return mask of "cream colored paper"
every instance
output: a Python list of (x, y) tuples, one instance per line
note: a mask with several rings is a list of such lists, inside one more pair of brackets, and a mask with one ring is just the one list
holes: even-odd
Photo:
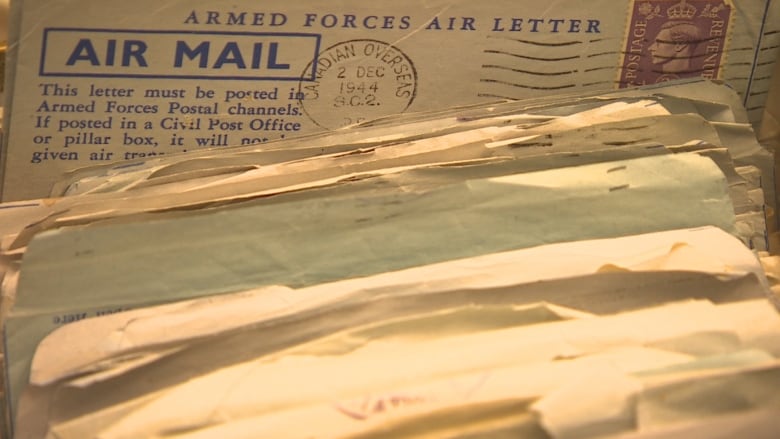
[[(397, 193), (370, 198), (344, 196), (226, 211), (165, 221), (42, 234), (26, 251), (14, 313), (7, 322), (8, 353), (20, 349), (31, 354), (34, 342), (48, 332), (55, 314), (67, 321), (78, 315), (121, 309), (131, 303), (149, 303), (140, 297), (163, 301), (227, 292), (282, 282), (293, 287), (545, 243), (612, 236), (712, 224), (733, 232), (734, 215), (722, 174), (708, 158), (676, 155), (612, 163), (464, 182), (421, 193)], [(10, 362), (12, 382), (26, 375), (27, 361)], [(564, 221), (553, 227), (548, 221), (552, 212)], [(638, 196), (654, 189), (659, 196)], [(214, 235), (216, 223), (225, 235)], [(385, 236), (397, 237), (389, 243)]]
[[(154, 353), (154, 346), (162, 347), (161, 352), (170, 351), (170, 342), (181, 343), (222, 332), (241, 324), (242, 320), (259, 323), (258, 316), (293, 316), (320, 309), (327, 311), (340, 302), (360, 301), (378, 294), (377, 299), (423, 293), (431, 294), (442, 288), (474, 288), (504, 285), (521, 280), (535, 285), (543, 277), (567, 276), (596, 269), (601, 272), (628, 270), (691, 269), (714, 273), (730, 273), (736, 277), (741, 271), (760, 274), (754, 257), (732, 238), (712, 228), (679, 233), (666, 233), (594, 242), (567, 243), (512, 253), (492, 255), (468, 260), (377, 276), (373, 279), (358, 279), (294, 291), (275, 289), (253, 293), (165, 306), (158, 309), (142, 310), (78, 322), (65, 326), (42, 344), (34, 365), (32, 380), (37, 384), (50, 383), (53, 370), (61, 379), (74, 373), (68, 369), (73, 360), (109, 368), (114, 366), (111, 362), (95, 357), (95, 345), (118, 351), (112, 355), (121, 358), (122, 351), (130, 353), (144, 345)], [(526, 300), (536, 297), (588, 307), (600, 304), (601, 310), (634, 308), (665, 300), (661, 290), (629, 299), (623, 293), (611, 298), (597, 292), (595, 296), (573, 296), (564, 285), (552, 286), (542, 295), (536, 296), (516, 287), (510, 290)], [(556, 267), (566, 267), (565, 273), (546, 264), (526, 272), (517, 272), (516, 266), (531, 266), (534, 262), (549, 259), (561, 261)], [(646, 285), (654, 281), (663, 289), (673, 289), (673, 284), (664, 283), (664, 277), (657, 273), (639, 282)], [(686, 296), (690, 291), (703, 289), (705, 284), (699, 282), (698, 286), (679, 286), (681, 296), (668, 296), (671, 301)], [(637, 280), (612, 278), (604, 285), (638, 285)], [(576, 280), (567, 288), (576, 288), (583, 294), (588, 284), (583, 280)], [(103, 340), (95, 340), (94, 335), (102, 331), (111, 336)], [(707, 262), (713, 255), (722, 255), (726, 260)], [(620, 265), (604, 257), (614, 258), (622, 254)], [(268, 327), (262, 332), (275, 340)], [(75, 374), (97, 371), (91, 367)], [(414, 279), (427, 279), (423, 284), (415, 284)], [(730, 299), (751, 297), (743, 293)], [(752, 291), (761, 290), (759, 284), (753, 284)], [(604, 303), (613, 303), (612, 308), (603, 308)], [(66, 349), (61, 340), (71, 340)], [(221, 318), (220, 314), (230, 315), (229, 319)], [(98, 380), (110, 379), (108, 374)], [(214, 325), (222, 323), (221, 330)]]
[[(706, 228), (701, 230), (684, 232), (666, 232), (635, 237), (619, 238), (612, 242), (602, 240), (568, 243), (450, 262), (367, 278), (339, 282), (297, 290), (276, 287), (219, 298), (211, 298), (169, 305), (156, 309), (134, 311), (103, 317), (98, 331), (98, 322), (84, 321), (64, 326), (42, 342), (41, 351), (34, 360), (30, 380), (36, 384), (45, 384), (64, 375), (78, 374), (73, 365), (99, 361), (131, 351), (139, 346), (163, 345), (173, 342), (181, 343), (269, 319), (335, 305), (343, 301), (360, 300), (366, 294), (392, 290), (394, 296), (427, 293), (460, 287), (479, 288), (506, 286), (516, 282), (529, 282), (601, 272), (679, 270), (736, 276), (752, 273), (760, 281), (763, 277), (754, 257), (732, 238), (714, 229)], [(655, 297), (636, 297), (619, 301), (608, 308), (598, 307), (601, 311), (627, 309), (666, 300), (665, 296), (659, 294)], [(530, 266), (536, 261), (551, 258), (561, 262), (554, 270), (540, 266), (527, 275), (512, 269), (517, 265)], [(574, 303), (589, 309), (594, 306), (583, 299), (574, 299), (570, 302), (562, 297), (549, 296), (548, 301), (565, 304)], [(89, 334), (104, 331), (112, 336), (96, 345)], [(219, 326), (211, 320), (218, 314), (232, 317), (227, 320), (218, 317)], [(420, 278), (427, 279), (423, 285), (412, 281)], [(704, 296), (714, 300), (729, 300), (715, 296)], [(610, 302), (615, 299), (600, 298), (600, 302)]]
[[(239, 419), (254, 413), (271, 413), (300, 405), (311, 398), (329, 402), (334, 394), (358, 396), (374, 388), (423, 382), (450, 374), (457, 370), (465, 371), (502, 365), (506, 366), (548, 360), (562, 356), (582, 356), (638, 344), (658, 342), (678, 338), (677, 350), (693, 345), (697, 338), (708, 339), (708, 351), (699, 351), (699, 355), (713, 355), (727, 349), (752, 346), (773, 349), (772, 354), (778, 354), (778, 347), (761, 341), (761, 337), (776, 337), (779, 320), (776, 311), (763, 301), (715, 307), (695, 303), (674, 305), (605, 317), (537, 325), (437, 339), (395, 340), (378, 340), (345, 354), (323, 353), (317, 358), (308, 350), (293, 349), (281, 358), (247, 362), (222, 369), (180, 385), (106, 430), (101, 437), (130, 437), (134, 435), (153, 435), (154, 428), (191, 428), (221, 422), (208, 414), (221, 413), (220, 419)], [(219, 393), (224, 396), (218, 401), (193, 400), (193, 395), (213, 392), (226, 383), (229, 387)], [(744, 322), (751, 319), (764, 321), (764, 329), (757, 332), (745, 328)], [(270, 384), (271, 377), (278, 382), (295, 382), (300, 384), (295, 393), (287, 388)], [(737, 335), (736, 345), (728, 336), (720, 342), (705, 334), (714, 333)], [(625, 360), (624, 366), (650, 365), (646, 359)], [(571, 383), (590, 383), (591, 387), (603, 389), (596, 381), (578, 380)], [(660, 356), (656, 368), (668, 363), (669, 357)], [(405, 358), (419, 358), (424, 354), (428, 361), (404, 361)], [(176, 413), (174, 407), (186, 407), (186, 413)], [(651, 325), (661, 317), (667, 325)], [(334, 378), (349, 373), (349, 380)], [(357, 367), (338, 366), (347, 361)], [(260, 385), (265, 392), (252, 392)], [(582, 371), (586, 377), (590, 372), (587, 368)], [(763, 334), (757, 338), (747, 333)], [(237, 378), (245, 384), (236, 386)], [(393, 368), (386, 368), (390, 364), (398, 364)], [(410, 357), (412, 351), (420, 352)]]
[[(267, 164), (269, 159), (264, 154), (279, 160), (286, 156), (288, 161), (304, 154), (319, 155), (324, 151), (343, 152), (344, 142), (356, 148), (373, 148), (384, 144), (412, 140), (422, 135), (432, 136), (489, 126), (514, 124), (525, 125), (542, 124), (557, 117), (566, 117), (580, 111), (588, 111), (611, 102), (634, 102), (651, 99), (659, 103), (668, 111), (678, 114), (699, 114), (709, 121), (746, 123), (747, 119), (737, 97), (731, 89), (711, 82), (689, 81), (661, 87), (647, 87), (637, 91), (627, 91), (599, 94), (577, 94), (562, 98), (529, 99), (524, 101), (424, 113), (411, 117), (396, 116), (377, 123), (359, 125), (351, 130), (340, 130), (327, 136), (317, 135), (254, 146), (195, 152), (191, 151), (186, 155), (132, 161), (118, 165), (105, 165), (72, 172), (69, 177), (56, 184), (51, 195), (75, 194), (96, 189), (94, 185), (101, 185), (107, 190), (132, 184), (134, 180), (149, 179), (186, 169), (208, 169), (210, 163), (217, 165), (226, 158), (235, 164), (235, 159), (244, 159), (244, 165)], [(317, 144), (319, 148), (310, 150), (300, 145)], [(678, 133), (693, 135), (692, 127)], [(699, 134), (696, 138), (709, 141), (708, 136)]]

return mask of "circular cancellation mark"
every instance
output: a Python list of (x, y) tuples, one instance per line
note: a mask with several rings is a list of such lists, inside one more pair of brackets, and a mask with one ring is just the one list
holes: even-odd
[[(381, 41), (368, 39), (361, 39), (342, 42), (329, 47), (320, 53), (316, 61), (316, 69), (313, 79), (302, 79), (299, 83), (299, 94), (301, 107), (306, 115), (318, 126), (328, 129), (334, 129), (390, 115), (405, 112), (413, 102), (417, 91), (417, 74), (413, 63), (401, 50), (390, 44)], [(313, 63), (309, 63), (302, 78), (310, 78)]]

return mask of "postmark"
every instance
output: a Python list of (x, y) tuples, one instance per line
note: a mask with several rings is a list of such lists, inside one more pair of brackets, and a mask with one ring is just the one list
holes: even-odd
[[(328, 129), (334, 129), (406, 111), (415, 99), (417, 92), (417, 73), (413, 63), (399, 48), (381, 41), (369, 39), (361, 39), (341, 42), (329, 47), (321, 52), (316, 60), (312, 61), (316, 66), (313, 80), (300, 80), (299, 85), (299, 100), (304, 113), (318, 126)], [(311, 62), (304, 71), (310, 76)]]
[(726, 53), (733, 7), (730, 0), (635, 0), (630, 14), (619, 81), (620, 87), (638, 86), (669, 81), (682, 78), (699, 77), (710, 79), (719, 78)]

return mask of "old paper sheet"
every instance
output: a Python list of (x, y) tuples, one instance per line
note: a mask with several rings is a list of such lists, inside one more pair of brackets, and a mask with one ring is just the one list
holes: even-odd
[[(344, 328), (355, 324), (356, 309), (336, 318), (333, 305), (343, 301), (373, 297), (385, 301), (381, 318), (390, 319), (389, 309), (403, 309), (388, 303), (396, 297), (423, 293), (428, 296), (441, 289), (468, 287), (474, 294), (462, 299), (467, 304), (487, 300), (490, 304), (541, 299), (606, 312), (639, 308), (655, 303), (689, 297), (691, 292), (699, 291), (716, 300), (732, 300), (752, 297), (763, 288), (756, 282), (746, 291), (718, 296), (712, 283), (703, 282), (705, 278), (687, 275), (692, 283), (680, 284), (680, 280), (653, 272), (660, 269), (692, 269), (715, 273), (730, 271), (734, 276), (746, 270), (760, 275), (755, 258), (734, 239), (714, 228), (693, 231), (666, 233), (599, 241), (562, 244), (523, 251), (479, 257), (475, 259), (379, 275), (373, 278), (349, 280), (298, 291), (273, 289), (249, 295), (200, 300), (200, 305), (184, 303), (166, 306), (157, 310), (141, 310), (77, 322), (63, 327), (44, 343), (33, 367), (33, 383), (43, 384), (79, 372), (68, 365), (94, 363), (113, 367), (110, 362), (95, 357), (95, 345), (111, 349), (121, 358), (122, 351), (133, 352), (143, 345), (163, 347), (163, 352), (170, 351), (170, 342), (182, 343), (187, 337), (199, 338), (216, 334), (247, 321), (274, 317), (274, 309), (291, 317), (307, 315), (306, 309), (324, 315), (328, 324)], [(567, 276), (596, 269), (602, 272), (603, 283), (587, 278), (579, 278), (545, 287), (534, 279)], [(265, 337), (251, 337), (258, 341), (283, 340), (298, 332), (290, 327), (277, 334), (268, 325), (260, 325)], [(461, 300), (460, 295), (450, 291), (428, 305), (432, 311)], [(480, 292), (474, 288), (507, 285), (520, 279), (529, 283), (530, 290), (521, 288)], [(517, 272), (516, 265), (528, 266), (551, 258), (560, 261), (563, 271), (544, 264), (533, 270)], [(648, 278), (610, 276), (628, 270), (652, 270)], [(623, 289), (612, 298), (606, 291), (619, 285), (632, 285), (637, 294), (629, 298)], [(111, 339), (100, 341), (92, 338), (100, 332), (111, 333)], [(83, 342), (66, 346), (56, 339), (61, 338)], [(335, 329), (320, 328), (322, 336), (333, 333)], [(370, 324), (374, 319), (369, 311), (363, 324)], [(313, 325), (307, 324), (299, 330), (310, 331)], [(707, 261), (716, 254), (725, 259)], [(415, 309), (425, 309), (421, 301)], [(680, 246), (684, 241), (693, 247)], [(245, 344), (242, 353), (251, 349)], [(224, 313), (231, 318), (218, 317)], [(160, 337), (167, 334), (174, 338)]]
[[(437, 336), (379, 340), (345, 351), (314, 352), (318, 341), (287, 352), (285, 357), (277, 359), (253, 360), (223, 368), (173, 387), (167, 393), (157, 395), (154, 402), (127, 416), (102, 433), (107, 437), (130, 437), (141, 434), (150, 436), (156, 428), (170, 429), (173, 424), (182, 430), (221, 423), (208, 414), (220, 413), (220, 420), (237, 419), (256, 413), (275, 413), (305, 405), (307, 401), (327, 402), (332, 416), (347, 420), (332, 408), (332, 394), (342, 395), (344, 406), (350, 409), (348, 394), (358, 398), (374, 389), (402, 388), (435, 381), (455, 372), (526, 365), (566, 356), (576, 357), (615, 353), (606, 370), (613, 370), (616, 364), (631, 370), (668, 369), (666, 374), (644, 375), (642, 381), (657, 387), (674, 385), (674, 369), (669, 369), (673, 363), (685, 363), (690, 357), (673, 354), (697, 348), (697, 356), (706, 357), (744, 348), (769, 349), (770, 356), (753, 355), (728, 365), (727, 361), (718, 367), (736, 375), (740, 364), (765, 361), (780, 350), (768, 337), (775, 338), (780, 327), (776, 311), (763, 300), (714, 307), (703, 302), (683, 303), (598, 318), (578, 319), (451, 336)], [(540, 375), (524, 375), (528, 381), (514, 382), (530, 397), (552, 384), (565, 390), (573, 385), (597, 391), (605, 389), (600, 382), (591, 380), (563, 380), (550, 375), (547, 365), (537, 370)], [(628, 355), (620, 359), (618, 352), (631, 346), (655, 343), (670, 353), (625, 350)], [(301, 386), (293, 393), (284, 386), (270, 385), (269, 378), (281, 382), (294, 376)], [(483, 390), (504, 395), (508, 388), (487, 377), (482, 381), (493, 384)], [(192, 397), (226, 386), (219, 401)], [(697, 369), (717, 369), (714, 365), (689, 367), (685, 373), (690, 377), (697, 373)], [(421, 355), (428, 357), (431, 361), (403, 361)], [(593, 367), (586, 367), (578, 373), (586, 376), (593, 373)], [(652, 325), (659, 318), (663, 318), (667, 325)], [(349, 380), (334, 378), (349, 373)], [(235, 380), (241, 380), (246, 385), (237, 386)], [(252, 391), (260, 385), (265, 392)], [(398, 364), (396, 368), (387, 368), (387, 364)], [(569, 417), (573, 421), (585, 418)]]
[[(563, 97), (548, 97), (496, 104), (466, 107), (389, 117), (377, 122), (362, 124), (350, 130), (335, 131), (326, 136), (314, 135), (251, 146), (190, 151), (186, 156), (177, 155), (129, 161), (118, 165), (96, 165), (86, 169), (74, 171), (55, 185), (51, 196), (80, 193), (93, 189), (95, 184), (107, 185), (107, 189), (129, 184), (136, 179), (155, 177), (159, 174), (167, 175), (178, 170), (208, 170), (211, 162), (215, 168), (227, 157), (234, 166), (237, 158), (245, 158), (244, 165), (266, 164), (302, 158), (301, 154), (319, 155), (325, 152), (344, 152), (345, 143), (355, 145), (350, 149), (379, 147), (384, 144), (413, 140), (422, 136), (433, 136), (490, 126), (542, 124), (555, 118), (570, 116), (578, 112), (591, 110), (612, 102), (637, 103), (649, 99), (662, 105), (667, 111), (676, 114), (698, 114), (711, 122), (746, 123), (747, 119), (738, 97), (731, 88), (708, 81), (689, 80), (635, 90), (605, 93), (584, 93), (570, 94)], [(317, 149), (306, 149), (316, 143)], [(629, 114), (624, 112), (622, 119), (628, 118)]]

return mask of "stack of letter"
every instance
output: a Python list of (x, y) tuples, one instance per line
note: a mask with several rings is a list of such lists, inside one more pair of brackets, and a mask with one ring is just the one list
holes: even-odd
[(645, 88), (534, 99), (390, 117), (327, 133), (251, 146), (194, 152), (73, 171), (53, 187), (50, 199), (0, 204), (2, 300), (7, 431), (15, 438), (449, 438), (521, 437), (538, 438), (775, 438), (780, 428), (780, 313), (767, 237), (776, 231), (773, 156), (759, 145), (735, 92), (718, 82), (692, 80)]

